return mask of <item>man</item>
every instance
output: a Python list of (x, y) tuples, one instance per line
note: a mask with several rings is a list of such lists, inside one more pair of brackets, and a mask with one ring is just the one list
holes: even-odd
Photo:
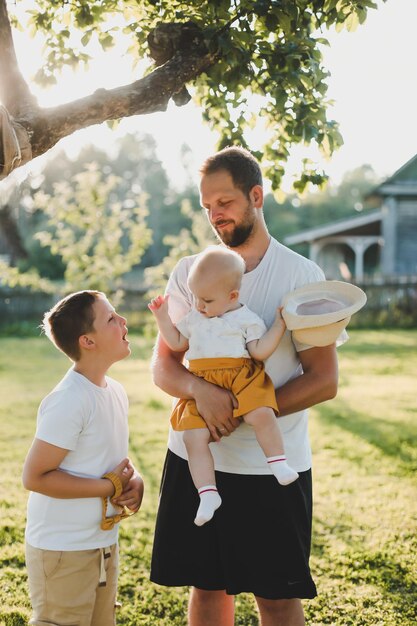
[[(307, 408), (335, 396), (337, 389), (337, 361), (335, 345), (319, 348), (293, 343), (288, 331), (275, 352), (266, 362), (266, 369), (275, 385), (280, 414), (279, 421), (289, 464), (301, 475), (298, 480), (286, 487), (278, 485), (265, 465), (262, 452), (250, 427), (232, 418), (233, 398), (229, 392), (206, 382), (190, 373), (182, 363), (182, 355), (171, 351), (160, 337), (156, 346), (153, 367), (155, 384), (174, 397), (193, 398), (212, 435), (211, 451), (215, 459), (217, 484), (224, 504), (210, 522), (199, 528), (192, 523), (197, 502), (180, 433), (170, 430), (155, 536), (151, 580), (165, 586), (192, 586), (189, 607), (189, 626), (234, 626), (234, 595), (241, 592), (253, 592), (259, 609), (262, 626), (301, 626), (305, 623), (301, 599), (315, 597), (316, 591), (308, 566), (311, 537), (311, 456), (307, 428)], [(258, 314), (270, 326), (285, 294), (305, 284), (323, 280), (323, 273), (315, 264), (281, 245), (269, 235), (264, 219), (262, 178), (259, 165), (250, 153), (240, 148), (227, 148), (206, 160), (201, 169), (201, 203), (215, 232), (222, 243), (238, 252), (245, 259), (246, 269), (241, 288), (241, 301)], [(192, 298), (187, 286), (187, 277), (195, 256), (182, 259), (172, 273), (167, 289), (170, 299), (170, 313), (174, 323), (192, 307)]]

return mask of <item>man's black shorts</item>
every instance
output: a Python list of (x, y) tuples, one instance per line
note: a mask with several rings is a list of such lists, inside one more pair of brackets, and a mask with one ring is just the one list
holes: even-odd
[(216, 472), (217, 487), (222, 498), (222, 504), (211, 521), (199, 528), (193, 523), (200, 499), (190, 476), (187, 462), (168, 450), (163, 473), (159, 509), (156, 524), (151, 571), (151, 581), (166, 586), (192, 586), (206, 590), (223, 590), (233, 595), (243, 592), (250, 592), (259, 597), (269, 599), (296, 598), (313, 598), (316, 594), (316, 587), (311, 577), (308, 563), (311, 543), (312, 498), (311, 471), (301, 472), (298, 480), (288, 486), (281, 486), (272, 475), (244, 475)]

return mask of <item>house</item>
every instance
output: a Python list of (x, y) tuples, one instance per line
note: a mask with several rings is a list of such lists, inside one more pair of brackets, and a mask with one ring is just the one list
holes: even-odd
[(294, 234), (285, 238), (284, 243), (291, 247), (301, 244), (309, 244), (309, 257), (320, 265), (324, 270), (328, 279), (340, 279), (369, 284), (417, 283), (417, 154), (412, 159), (365, 197), (365, 205), (373, 207), (349, 218), (326, 224)]

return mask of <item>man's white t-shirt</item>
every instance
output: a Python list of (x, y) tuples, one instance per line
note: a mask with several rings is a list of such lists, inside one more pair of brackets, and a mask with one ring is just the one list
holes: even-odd
[(189, 361), (193, 359), (225, 357), (230, 358), (250, 358), (250, 354), (246, 348), (248, 342), (259, 339), (267, 330), (263, 320), (244, 305), (237, 309), (229, 311), (220, 316), (208, 318), (197, 311), (193, 309), (176, 324), (177, 328), (189, 341), (189, 348), (184, 357)]
[[(69, 451), (59, 469), (75, 476), (90, 478), (98, 478), (118, 465), (128, 454), (128, 399), (122, 384), (106, 376), (106, 387), (99, 387), (71, 368), (58, 385), (41, 403), (38, 414), (36, 438)], [(26, 541), (35, 548), (66, 551), (94, 549), (112, 545), (117, 541), (118, 525), (109, 531), (101, 531), (102, 502), (100, 497), (91, 498), (63, 499), (51, 497), (31, 491), (28, 501), (26, 535)], [(113, 515), (116, 511), (109, 501), (106, 515)]]
[[(272, 325), (277, 309), (287, 293), (309, 283), (325, 280), (322, 270), (313, 262), (298, 254), (271, 238), (269, 246), (263, 258), (256, 268), (244, 275), (240, 292), (240, 301), (262, 318), (268, 328)], [(225, 472), (241, 474), (270, 474), (270, 470), (266, 463), (264, 454), (257, 441), (252, 427), (243, 423), (229, 436), (222, 438), (220, 442), (209, 444), (214, 458), (216, 469)], [(308, 433), (308, 411), (304, 410), (279, 418), (279, 424), (289, 465), (297, 471), (305, 471), (311, 468), (311, 451)], [(276, 350), (265, 362), (266, 371), (272, 379), (274, 386), (278, 388), (290, 380), (302, 374), (302, 369), (297, 353), (312, 346), (292, 342), (290, 331), (286, 331)], [(181, 259), (171, 274), (166, 291), (170, 295), (169, 308), (171, 319), (175, 323), (188, 313), (193, 305), (193, 297), (187, 286), (187, 275), (198, 254)], [(188, 459), (181, 431), (175, 431), (170, 427), (168, 442), (169, 449), (183, 459)]]

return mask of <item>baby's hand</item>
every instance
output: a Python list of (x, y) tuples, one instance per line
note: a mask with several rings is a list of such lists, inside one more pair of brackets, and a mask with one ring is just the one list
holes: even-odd
[(282, 311), (283, 307), (281, 306), (277, 308), (277, 311), (275, 319), (273, 323), (273, 327), (278, 327), (284, 330), (285, 330), (286, 326), (285, 320), (283, 319), (282, 315)]
[(158, 296), (152, 299), (148, 306), (152, 313), (156, 314), (158, 311), (167, 310), (169, 296), (158, 295)]

